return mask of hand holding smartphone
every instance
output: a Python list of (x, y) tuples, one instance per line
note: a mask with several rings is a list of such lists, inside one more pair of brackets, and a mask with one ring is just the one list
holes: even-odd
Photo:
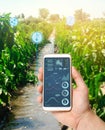
[(72, 102), (71, 97), (72, 88), (71, 83), (71, 59), (70, 55), (66, 54), (49, 54), (44, 56), (44, 72), (43, 77), (44, 81), (43, 88), (43, 106), (44, 110), (55, 111), (67, 111), (71, 109)]

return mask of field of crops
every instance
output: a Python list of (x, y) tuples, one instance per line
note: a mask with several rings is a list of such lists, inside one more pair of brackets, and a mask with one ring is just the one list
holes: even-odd
[(27, 83), (33, 83), (35, 84), (37, 80), (37, 78), (34, 73), (34, 72), (35, 71), (30, 69), (31, 64), (35, 61), (36, 50), (36, 46), (32, 41), (31, 37), (32, 37), (33, 32), (40, 31), (43, 35), (43, 39), (39, 47), (43, 46), (47, 41), (48, 37), (52, 30), (52, 26), (48, 23), (40, 19), (36, 19), (32, 17), (26, 19), (22, 18), (18, 19), (18, 24), (15, 26), (11, 26), (10, 21), (10, 14), (4, 14), (0, 16), (0, 108), (4, 107), (5, 106), (9, 106), (10, 99), (12, 94), (17, 88), (26, 84)]
[[(76, 67), (79, 70), (83, 77), (86, 83), (89, 88), (89, 97), (91, 106), (94, 111), (105, 121), (105, 96), (102, 91), (100, 87), (105, 86), (105, 19), (99, 19), (89, 20), (82, 22), (77, 22), (72, 26), (67, 26), (66, 23), (65, 19), (61, 19), (53, 24), (44, 20), (31, 17), (26, 19), (22, 18), (18, 19), (18, 24), (14, 27), (10, 25), (10, 14), (0, 15), (0, 108), (4, 107), (5, 106), (9, 106), (10, 99), (13, 92), (14, 91), (19, 87), (17, 86), (22, 86), (26, 84), (27, 83), (36, 83), (37, 79), (35, 75), (33, 70), (30, 69), (31, 64), (35, 61), (36, 50), (36, 46), (32, 41), (31, 37), (32, 37), (33, 32), (40, 31), (43, 35), (43, 40), (39, 46), (40, 47), (44, 46), (48, 41), (47, 40), (54, 26), (56, 29), (56, 34), (55, 45), (56, 43), (58, 53), (67, 53), (71, 55), (72, 59), (72, 65)], [(73, 83), (73, 84), (75, 88), (75, 83)]]
[(91, 106), (101, 118), (105, 121), (105, 96), (102, 92), (101, 90), (101, 86), (104, 85), (105, 87), (105, 19), (94, 19), (94, 20), (82, 22), (75, 23), (73, 26), (68, 26), (65, 24), (65, 20), (63, 20), (56, 25), (56, 42), (55, 42), (58, 49), (58, 53), (69, 53), (72, 57), (72, 65), (76, 67), (79, 70), (83, 77), (86, 83), (89, 88), (89, 97), (91, 105)]

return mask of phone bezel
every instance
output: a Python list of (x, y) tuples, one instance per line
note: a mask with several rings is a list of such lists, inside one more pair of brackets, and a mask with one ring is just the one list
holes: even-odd
[(70, 60), (70, 106), (68, 107), (48, 107), (44, 106), (44, 89), (43, 90), (43, 99), (42, 104), (43, 106), (42, 106), (44, 110), (51, 111), (67, 111), (71, 110), (72, 106), (72, 88), (71, 84), (72, 80), (71, 75), (71, 56), (68, 54), (48, 54), (44, 56), (43, 61), (43, 88), (44, 86), (44, 62), (45, 58), (69, 58)]

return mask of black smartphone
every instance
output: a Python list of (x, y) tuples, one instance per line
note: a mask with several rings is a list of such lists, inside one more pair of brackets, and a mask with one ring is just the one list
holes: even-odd
[(43, 82), (43, 106), (44, 110), (55, 111), (63, 111), (67, 110), (67, 111), (71, 109), (72, 103), (72, 95), (71, 76), (71, 58), (69, 54), (49, 54), (44, 56), (44, 64), (43, 69), (44, 67)]

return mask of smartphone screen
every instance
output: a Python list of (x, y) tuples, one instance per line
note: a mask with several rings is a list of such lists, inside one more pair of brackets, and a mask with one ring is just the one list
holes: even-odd
[(43, 94), (44, 98), (44, 107), (46, 107), (50, 109), (51, 108), (56, 110), (56, 108), (59, 108), (60, 111), (60, 107), (63, 111), (65, 108), (69, 108), (70, 110), (71, 103), (70, 99), (71, 95), (70, 89), (71, 87), (70, 82), (71, 84), (71, 69), (70, 71), (71, 65), (70, 56), (67, 55), (67, 56), (63, 54), (58, 56), (58, 55), (55, 54), (50, 57), (48, 56), (47, 58), (45, 55), (44, 62), (44, 96)]

